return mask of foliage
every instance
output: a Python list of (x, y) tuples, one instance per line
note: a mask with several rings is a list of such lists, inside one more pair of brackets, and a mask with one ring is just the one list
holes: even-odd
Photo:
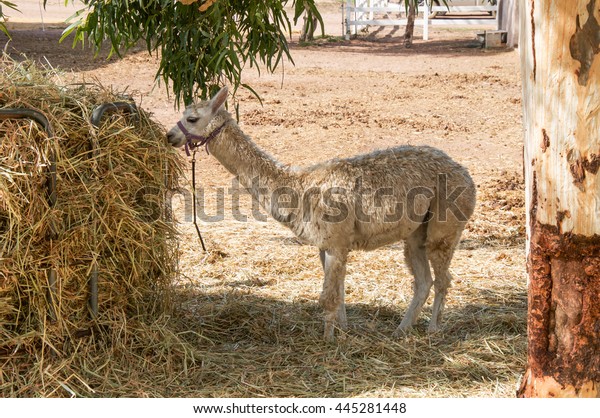
[(9, 1), (5, 0), (0, 0), (0, 31), (4, 33), (6, 35), (10, 37), (9, 33), (4, 23), (5, 19), (5, 16), (2, 9), (2, 6), (5, 6), (14, 10), (18, 10), (15, 4)]
[[(110, 53), (119, 55), (142, 40), (149, 53), (160, 53), (160, 62), (157, 77), (171, 87), (178, 104), (191, 102), (196, 94), (206, 98), (220, 84), (227, 82), (233, 85), (234, 93), (241, 85), (256, 94), (251, 87), (241, 82), (242, 71), (248, 66), (273, 72), (287, 59), (293, 62), (286, 37), (291, 31), (291, 23), (285, 8), (290, 0), (208, 0), (201, 2), (197, 0), (140, 0), (136, 1), (118, 0), (83, 0), (87, 7), (87, 14), (80, 12), (66, 31), (63, 37), (75, 32), (74, 44), (88, 42), (98, 51), (106, 40), (110, 43)], [(294, 24), (305, 10), (310, 10), (324, 26), (314, 0), (292, 0)]]

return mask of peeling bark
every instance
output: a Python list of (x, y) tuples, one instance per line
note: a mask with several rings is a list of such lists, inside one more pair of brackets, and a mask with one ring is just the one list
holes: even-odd
[(593, 153), (588, 157), (581, 157), (575, 158), (576, 153), (572, 149), (567, 155), (567, 159), (569, 162), (570, 171), (573, 178), (573, 182), (580, 190), (584, 191), (583, 185), (587, 172), (593, 175), (597, 174), (600, 168), (600, 158), (597, 154)]
[(546, 152), (546, 151), (550, 145), (550, 140), (548, 135), (546, 129), (542, 129), (542, 134), (543, 138), (541, 147), (542, 151), (542, 152)]
[(596, 154), (592, 153), (589, 158), (585, 157), (582, 161), (582, 165), (585, 171), (589, 172), (590, 174), (595, 175), (597, 174), (600, 168), (600, 157)]
[[(558, 226), (540, 224), (537, 220), (538, 200), (537, 176), (534, 171), (531, 188), (532, 198), (529, 210), (530, 228), (530, 242), (527, 266), (529, 277), (528, 308), (528, 369), (517, 395), (521, 397), (546, 396), (599, 396), (600, 370), (600, 286), (600, 235), (585, 236), (562, 232)], [(557, 222), (559, 226), (566, 213), (557, 213)]]
[(588, 14), (588, 18), (585, 24), (581, 26), (579, 14), (576, 17), (576, 31), (570, 40), (570, 52), (572, 57), (576, 60), (580, 62), (581, 66), (577, 71), (578, 81), (581, 86), (587, 85), (589, 77), (589, 73), (596, 55), (600, 52), (600, 26), (594, 14), (596, 6), (596, 0), (590, 0), (587, 7)]
[(565, 218), (571, 218), (571, 215), (569, 210), (565, 210), (563, 211), (558, 211), (556, 217), (556, 223), (558, 228), (559, 234), (563, 234), (563, 230), (562, 223)]
[(540, 396), (566, 396), (558, 388), (569, 389), (569, 396), (599, 396), (600, 372), (600, 290), (600, 236), (596, 235), (591, 237), (562, 233), (554, 226), (536, 223), (531, 227), (530, 251), (528, 258), (529, 287), (528, 344), (528, 371), (517, 396), (525, 397)]
[(585, 191), (583, 184), (586, 177), (584, 168), (582, 162), (581, 158), (571, 159), (572, 152), (569, 152), (568, 157), (567, 155), (567, 160), (569, 160), (569, 167), (571, 174), (573, 178), (573, 182), (581, 191)]

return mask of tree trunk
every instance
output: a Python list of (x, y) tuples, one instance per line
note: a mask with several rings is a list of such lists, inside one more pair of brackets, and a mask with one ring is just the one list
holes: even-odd
[(415, 3), (411, 0), (409, 5), (407, 19), (407, 23), (404, 36), (404, 42), (406, 48), (412, 48), (414, 30), (414, 26), (416, 15), (416, 8)]
[(528, 309), (528, 367), (517, 395), (523, 397), (600, 397), (600, 134), (600, 57), (600, 0), (524, 0), (521, 9), (521, 31), (520, 48), (522, 73), (525, 138), (524, 154), (528, 235), (527, 248), (527, 264), (529, 284)]
[(518, 47), (519, 31), (519, 5), (521, 0), (500, 0), (498, 14), (498, 30), (505, 30), (507, 33), (507, 47)]
[(314, 40), (314, 33), (316, 29), (318, 21), (316, 17), (312, 13), (309, 9), (305, 9), (305, 13), (303, 19), (303, 26), (301, 31), (300, 38), (299, 37), (300, 42), (309, 42)]

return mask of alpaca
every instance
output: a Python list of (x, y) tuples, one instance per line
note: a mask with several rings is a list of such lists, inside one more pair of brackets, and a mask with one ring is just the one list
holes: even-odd
[[(333, 340), (335, 326), (345, 330), (347, 322), (344, 300), (344, 279), (348, 254), (352, 250), (370, 250), (403, 240), (405, 261), (414, 277), (413, 298), (401, 322), (393, 334), (399, 338), (414, 325), (433, 284), (435, 292), (428, 331), (437, 332), (451, 278), (449, 266), (463, 229), (475, 207), (475, 186), (467, 170), (441, 151), (427, 146), (400, 146), (345, 159), (336, 159), (305, 168), (292, 167), (280, 164), (260, 149), (242, 131), (224, 107), (228, 92), (225, 86), (210, 100), (186, 107), (182, 118), (167, 134), (168, 143), (176, 147), (194, 147), (203, 145), (252, 195), (270, 215), (290, 229), (304, 243), (317, 247), (324, 272), (324, 285), (319, 301), (324, 311), (324, 335), (326, 340)], [(434, 272), (435, 282), (431, 276), (430, 262)]]

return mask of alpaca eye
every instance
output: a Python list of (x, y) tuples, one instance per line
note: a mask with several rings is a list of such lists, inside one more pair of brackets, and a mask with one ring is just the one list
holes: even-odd
[(197, 117), (188, 117), (187, 120), (190, 123), (195, 123), (200, 119)]

